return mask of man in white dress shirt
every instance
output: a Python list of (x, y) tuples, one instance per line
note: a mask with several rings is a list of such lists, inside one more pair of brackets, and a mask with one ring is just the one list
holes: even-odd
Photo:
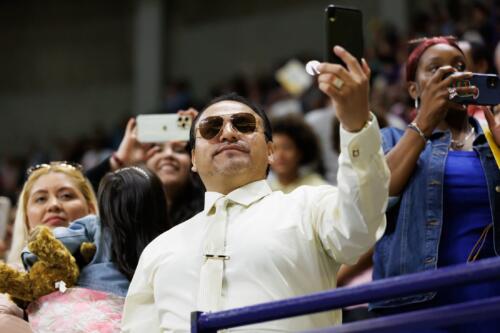
[[(335, 288), (337, 271), (341, 264), (354, 264), (360, 256), (368, 250), (383, 233), (385, 228), (385, 211), (388, 195), (389, 172), (381, 150), (378, 124), (369, 111), (368, 98), (370, 71), (365, 61), (359, 62), (343, 49), (336, 47), (334, 52), (347, 64), (347, 68), (334, 64), (323, 63), (320, 67), (319, 88), (332, 98), (342, 125), (339, 163), (338, 186), (300, 187), (289, 194), (271, 191), (265, 179), (269, 165), (273, 159), (273, 147), (269, 122), (263, 111), (238, 96), (228, 95), (212, 101), (195, 119), (191, 131), (191, 141), (193, 169), (198, 172), (206, 188), (205, 209), (194, 217), (161, 235), (144, 250), (130, 287), (125, 303), (123, 322), (123, 332), (185, 332), (190, 330), (190, 312), (195, 311), (216, 311), (287, 298)], [(312, 315), (262, 323), (238, 328), (233, 330), (288, 332), (317, 328), (341, 323), (340, 311), (331, 311)]]

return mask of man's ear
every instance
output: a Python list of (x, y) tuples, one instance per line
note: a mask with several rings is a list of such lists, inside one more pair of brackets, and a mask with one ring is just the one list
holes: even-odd
[(272, 141), (268, 141), (267, 143), (268, 157), (268, 162), (271, 166), (274, 162), (274, 143)]
[(191, 151), (191, 161), (192, 165), (191, 169), (193, 172), (197, 172), (197, 169), (195, 161), (195, 151), (193, 148)]
[(418, 86), (417, 82), (411, 81), (409, 82), (408, 83), (407, 88), (408, 92), (412, 99), (414, 99), (414, 100), (419, 97)]

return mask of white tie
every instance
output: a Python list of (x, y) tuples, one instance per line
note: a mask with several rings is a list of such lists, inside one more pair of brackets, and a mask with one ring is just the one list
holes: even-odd
[(227, 212), (226, 208), (229, 200), (225, 197), (220, 197), (215, 204), (215, 215), (213, 221), (211, 221), (205, 242), (204, 253), (203, 252), (205, 261), (201, 268), (199, 289), (198, 294), (198, 311), (215, 311), (220, 310), (222, 293), (222, 284), (224, 272), (224, 261), (230, 258), (225, 254), (225, 245), (227, 222)]

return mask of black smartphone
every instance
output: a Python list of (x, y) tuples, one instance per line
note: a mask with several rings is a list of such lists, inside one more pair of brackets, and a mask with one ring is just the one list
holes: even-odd
[(359, 9), (344, 7), (334, 5), (330, 5), (325, 8), (326, 32), (326, 41), (325, 60), (331, 63), (335, 63), (344, 65), (340, 58), (337, 57), (333, 52), (333, 47), (337, 45), (341, 46), (354, 56), (360, 61), (363, 56), (364, 48), (362, 13)]
[(475, 86), (478, 90), (477, 94), (459, 94), (452, 99), (452, 101), (462, 104), (487, 105), (496, 105), (500, 104), (500, 79), (497, 75), (491, 74), (486, 74), (474, 73), (470, 79), (455, 82), (452, 86), (457, 87)]

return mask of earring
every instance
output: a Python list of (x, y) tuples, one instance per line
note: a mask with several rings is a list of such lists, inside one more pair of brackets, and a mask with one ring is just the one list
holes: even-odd
[(418, 110), (420, 102), (419, 104), (419, 97), (417, 97), (416, 99), (415, 97), (414, 103), (415, 109)]

